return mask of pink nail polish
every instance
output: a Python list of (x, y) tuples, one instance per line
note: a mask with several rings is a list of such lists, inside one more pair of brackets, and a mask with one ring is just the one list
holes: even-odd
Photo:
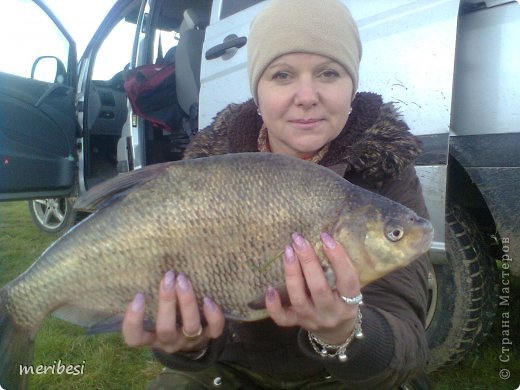
[(137, 293), (134, 298), (132, 302), (131, 307), (132, 311), (136, 312), (141, 311), (144, 307), (144, 294), (142, 293)]
[(267, 299), (272, 302), (273, 301), (275, 300), (276, 296), (276, 291), (272, 286), (268, 286), (267, 293)]
[(324, 232), (320, 235), (323, 243), (326, 247), (330, 249), (334, 249), (337, 245), (336, 241), (328, 234), (329, 233)]
[(163, 287), (165, 291), (170, 291), (172, 290), (174, 285), (175, 275), (172, 271), (167, 271), (164, 276), (163, 283)]
[(290, 264), (294, 263), (295, 259), (294, 251), (292, 247), (289, 245), (288, 244), (285, 248), (284, 256), (287, 263)]
[(298, 233), (293, 233), (292, 236), (293, 241), (297, 249), (302, 250), (304, 250), (306, 247), (306, 242), (304, 238)]
[(177, 281), (180, 291), (185, 293), (186, 292), (187, 292), (189, 288), (189, 284), (188, 280), (184, 274), (179, 274), (177, 278)]
[(216, 305), (212, 299), (208, 297), (204, 297), (203, 300), (204, 305), (211, 311), (215, 310), (216, 309)]

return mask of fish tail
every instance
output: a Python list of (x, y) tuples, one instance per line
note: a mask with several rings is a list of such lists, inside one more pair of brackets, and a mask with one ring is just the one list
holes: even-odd
[(32, 360), (34, 348), (34, 336), (32, 332), (16, 324), (7, 306), (7, 294), (5, 289), (0, 289), (0, 388), (17, 390), (27, 388), (28, 376), (29, 371)]

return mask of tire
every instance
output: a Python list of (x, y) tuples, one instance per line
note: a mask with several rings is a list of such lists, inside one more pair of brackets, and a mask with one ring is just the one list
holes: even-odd
[(28, 203), (29, 211), (33, 221), (39, 229), (45, 232), (53, 234), (62, 234), (75, 224), (77, 220), (77, 214), (73, 207), (73, 198), (49, 198), (47, 199), (42, 199), (30, 200)]
[(447, 264), (434, 264), (430, 266), (429, 280), (430, 298), (426, 328), (426, 333), (431, 353), (431, 358), (427, 371), (432, 372), (442, 367), (460, 362), (466, 353), (480, 345), (490, 331), (496, 312), (498, 300), (498, 272), (494, 261), (489, 254), (484, 238), (469, 214), (460, 207), (448, 201), (446, 212), (446, 228)]

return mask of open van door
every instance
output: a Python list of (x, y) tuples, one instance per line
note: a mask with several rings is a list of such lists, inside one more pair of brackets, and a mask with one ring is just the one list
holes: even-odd
[(0, 62), (0, 200), (59, 197), (71, 194), (74, 190), (77, 168), (76, 140), (78, 129), (75, 110), (75, 96), (77, 63), (75, 43), (63, 26), (41, 0), (26, 1), (16, 0), (3, 0), (4, 14), (8, 27), (0, 40), (0, 51), (2, 55)]

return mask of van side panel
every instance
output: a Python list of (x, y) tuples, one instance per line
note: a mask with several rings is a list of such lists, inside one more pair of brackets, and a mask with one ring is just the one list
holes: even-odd
[(509, 133), (520, 133), (520, 112), (518, 104), (520, 97), (520, 78), (518, 74), (520, 67), (520, 52), (518, 42), (520, 35), (520, 2), (511, 2), (506, 4), (461, 15), (458, 28), (451, 125), (454, 135), (460, 136), (467, 135)]
[[(510, 2), (495, 7), (472, 10), (462, 14), (459, 20), (453, 94), (450, 149), (450, 153), (462, 166), (483, 197), (495, 223), (497, 231), (501, 238), (509, 241), (507, 248), (510, 257), (518, 260), (511, 263), (513, 275), (520, 275), (520, 197), (520, 155), (517, 150), (520, 143), (520, 112), (518, 103), (520, 96), (520, 78), (517, 73), (520, 68), (520, 51), (518, 47), (518, 38), (520, 34), (520, 3)], [(465, 199), (470, 204), (473, 199)]]

